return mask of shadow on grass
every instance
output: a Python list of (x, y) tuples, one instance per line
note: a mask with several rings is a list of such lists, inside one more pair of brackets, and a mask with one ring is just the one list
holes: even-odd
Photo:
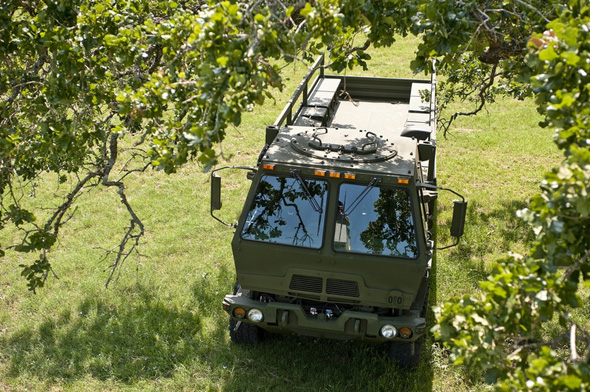
[[(490, 208), (475, 201), (469, 201), (464, 237), (456, 247), (443, 251), (449, 253), (445, 256), (450, 260), (461, 265), (466, 268), (470, 279), (475, 282), (486, 280), (489, 272), (484, 263), (485, 259), (494, 261), (499, 258), (505, 256), (507, 252), (513, 251), (517, 245), (528, 249), (534, 240), (534, 235), (530, 227), (516, 215), (517, 211), (527, 207), (527, 202), (522, 200), (501, 201), (496, 208)], [(448, 233), (450, 222), (439, 226), (439, 232)], [(449, 243), (452, 239), (447, 235), (443, 235), (445, 241)], [(438, 244), (442, 246), (447, 244)]]
[(430, 355), (429, 349), (423, 350), (423, 359), (419, 367), (412, 369), (399, 368), (388, 359), (388, 350), (386, 345), (373, 345), (362, 342), (337, 341), (289, 335), (271, 335), (263, 342), (256, 345), (241, 345), (229, 343), (233, 358), (230, 375), (223, 380), (223, 391), (242, 391), (246, 390), (259, 391), (313, 391), (318, 390), (331, 391), (432, 391), (433, 375), (428, 359)]
[(228, 339), (227, 318), (220, 306), (224, 285), (231, 292), (232, 271), (222, 270), (214, 275), (197, 277), (189, 292), (189, 304), (178, 308), (169, 297), (163, 298), (149, 289), (140, 285), (125, 290), (120, 299), (106, 299), (94, 294), (87, 295), (71, 306), (57, 304), (56, 317), (31, 325), (0, 339), (0, 350), (5, 366), (5, 375), (11, 378), (43, 380), (45, 386), (62, 385), (90, 379), (113, 386), (113, 382), (135, 386), (162, 382), (188, 389), (201, 387), (225, 391), (303, 391), (316, 390), (425, 391), (432, 390), (433, 372), (430, 364), (431, 344), (424, 344), (420, 366), (412, 370), (400, 368), (388, 360), (388, 346), (359, 342), (338, 341), (286, 335), (273, 335), (257, 346), (232, 344)]
[(195, 334), (202, 328), (201, 318), (189, 311), (178, 309), (137, 285), (134, 290), (129, 290), (127, 297), (115, 305), (97, 296), (89, 296), (81, 300), (76, 310), (63, 310), (56, 319), (47, 320), (35, 326), (16, 332), (9, 337), (0, 340), (0, 349), (7, 360), (9, 377), (30, 376), (46, 380), (75, 380), (90, 376), (99, 380), (114, 379), (129, 383), (139, 379), (165, 376), (171, 372), (177, 363), (181, 363), (199, 354), (199, 347), (193, 343)]
[(10, 378), (42, 380), (44, 386), (62, 385), (90, 379), (113, 386), (113, 382), (134, 386), (164, 382), (170, 385), (228, 391), (299, 391), (320, 390), (423, 391), (432, 390), (433, 374), (428, 362), (430, 352), (427, 346), (423, 351), (424, 359), (416, 370), (401, 369), (389, 361), (387, 346), (356, 342), (339, 341), (284, 335), (270, 335), (267, 340), (256, 346), (239, 345), (229, 342), (227, 317), (219, 306), (224, 293), (218, 289), (225, 285), (231, 290), (231, 271), (221, 271), (220, 275), (198, 277), (189, 292), (191, 304), (182, 309), (173, 304), (169, 298), (162, 298), (146, 288), (138, 285), (125, 291), (120, 301), (105, 299), (97, 295), (89, 295), (72, 306), (55, 304), (58, 309), (54, 318), (26, 327), (0, 339), (0, 350), (5, 366), (5, 375)]
[(472, 201), (468, 210), (467, 220), (470, 226), (477, 228), (480, 232), (497, 240), (493, 243), (487, 243), (488, 247), (481, 251), (492, 251), (496, 249), (508, 249), (514, 244), (518, 242), (529, 243), (533, 241), (534, 235), (530, 227), (521, 219), (517, 217), (517, 211), (528, 207), (528, 201), (519, 199), (517, 200), (508, 200), (500, 202), (498, 208), (490, 209), (481, 205), (476, 201)]

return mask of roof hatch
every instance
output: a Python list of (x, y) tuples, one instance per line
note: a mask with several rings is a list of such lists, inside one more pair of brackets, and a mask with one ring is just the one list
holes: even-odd
[(394, 143), (371, 131), (363, 130), (344, 129), (320, 127), (306, 130), (297, 133), (291, 138), (290, 145), (297, 152), (303, 155), (324, 160), (330, 160), (354, 163), (363, 163), (382, 162), (393, 158), (397, 155), (397, 151), (394, 147)]

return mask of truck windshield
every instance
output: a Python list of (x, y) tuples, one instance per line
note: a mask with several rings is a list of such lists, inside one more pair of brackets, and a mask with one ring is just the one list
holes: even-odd
[[(241, 233), (243, 239), (314, 248), (319, 249), (322, 244), (322, 237), (324, 230), (325, 214), (321, 211), (325, 211), (327, 196), (328, 185), (326, 181), (318, 180), (300, 180), (290, 177), (265, 175), (261, 179)], [(315, 199), (314, 203), (310, 203), (309, 197)], [(315, 202), (321, 209), (314, 208)], [(307, 189), (301, 185), (304, 181)]]
[[(334, 247), (336, 251), (383, 255), (407, 258), (416, 258), (418, 249), (416, 239), (412, 204), (408, 190), (399, 188), (374, 187), (367, 192), (367, 185), (351, 184), (345, 183), (340, 186), (339, 193), (339, 207), (337, 213), (335, 226)], [(360, 200), (349, 213), (346, 203), (351, 203), (355, 200)], [(362, 197), (357, 199), (363, 191), (367, 193)]]

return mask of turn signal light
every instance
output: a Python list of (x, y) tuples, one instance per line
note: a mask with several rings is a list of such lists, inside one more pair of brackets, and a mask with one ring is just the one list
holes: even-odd
[(246, 315), (246, 312), (244, 308), (238, 307), (234, 309), (233, 313), (234, 317), (238, 318), (239, 319), (244, 319)]
[(400, 337), (404, 338), (408, 338), (412, 336), (412, 331), (410, 328), (406, 327), (403, 327), (399, 329), (399, 333)]
[(275, 166), (276, 165), (267, 164), (263, 164), (263, 168), (267, 170), (274, 170)]

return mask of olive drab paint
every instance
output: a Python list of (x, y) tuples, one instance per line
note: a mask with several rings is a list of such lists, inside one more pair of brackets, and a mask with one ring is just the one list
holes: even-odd
[[(324, 338), (351, 339), (390, 343), (390, 356), (404, 366), (417, 365), (425, 330), (434, 246), (432, 237), (434, 206), (439, 190), (436, 178), (436, 79), (420, 80), (324, 75), (321, 57), (303, 80), (274, 124), (266, 128), (266, 140), (255, 166), (243, 167), (252, 183), (235, 230), (232, 246), (237, 278), (233, 294), (225, 295), (223, 307), (230, 317), (230, 336), (235, 343), (258, 342), (265, 331), (291, 333)], [(455, 204), (452, 228), (455, 236), (463, 235), (466, 204), (464, 200)], [(212, 214), (221, 208), (221, 185), (218, 168), (212, 172)]]

